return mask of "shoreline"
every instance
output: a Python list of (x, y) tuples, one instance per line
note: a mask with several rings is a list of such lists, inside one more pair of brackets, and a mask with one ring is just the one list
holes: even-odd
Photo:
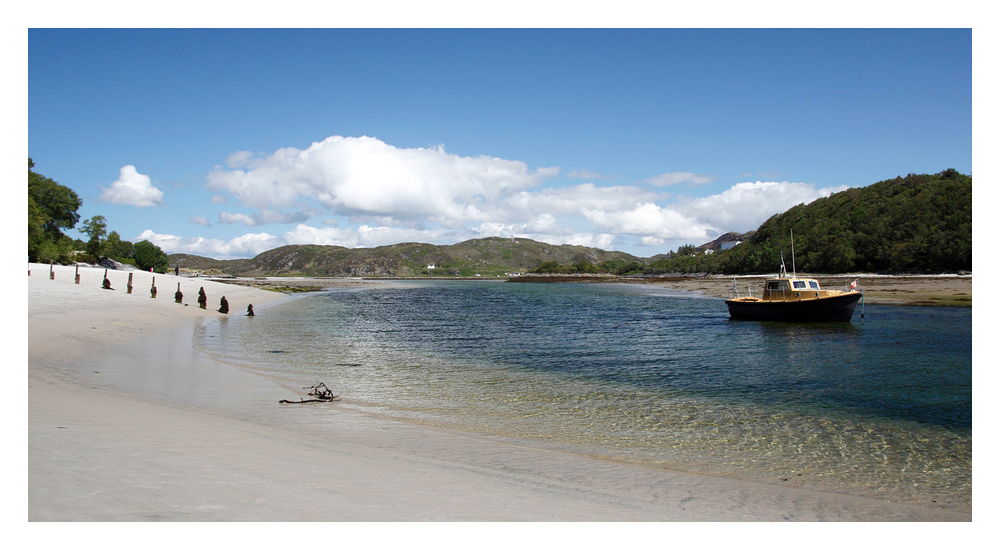
[[(286, 295), (204, 279), (157, 275), (158, 299), (148, 297), (149, 273), (136, 272), (133, 295), (124, 292), (128, 272), (108, 272), (115, 291), (100, 290), (101, 269), (82, 269), (82, 284), (72, 283), (73, 267), (56, 269), (56, 281), (48, 279), (48, 266), (33, 265), (29, 285), (28, 521), (176, 521), (197, 520), (220, 521), (780, 521), (853, 520), (970, 521), (972, 514), (686, 473), (544, 450), (511, 440), (376, 418), (325, 403), (306, 406), (279, 406), (278, 399), (297, 397), (311, 381), (278, 380), (210, 360), (191, 349), (191, 332), (200, 323), (226, 321), (212, 306), (224, 292), (235, 315), (251, 301), (261, 316)], [(207, 290), (210, 309), (200, 310), (194, 303), (199, 286)], [(188, 307), (173, 303), (173, 289), (180, 281)]]
[[(750, 284), (758, 294), (767, 276), (742, 276), (660, 277), (638, 278), (591, 275), (558, 275), (531, 275), (505, 280), (474, 278), (415, 277), (411, 278), (307, 277), (205, 278), (200, 280), (210, 280), (235, 286), (246, 286), (283, 292), (305, 292), (333, 288), (352, 287), (391, 281), (465, 281), (539, 283), (581, 283), (645, 284), (698, 293), (705, 296), (720, 298), (732, 298), (735, 279), (743, 295)], [(820, 275), (803, 274), (803, 276), (817, 279), (824, 288), (840, 288), (857, 279), (868, 304), (940, 307), (972, 307), (972, 275), (884, 275), (862, 274)]]

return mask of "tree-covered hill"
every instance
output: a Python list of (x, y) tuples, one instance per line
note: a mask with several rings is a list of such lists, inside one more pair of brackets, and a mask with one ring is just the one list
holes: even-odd
[(190, 270), (221, 272), (239, 276), (263, 276), (286, 275), (309, 276), (401, 276), (496, 277), (512, 272), (528, 272), (548, 261), (570, 264), (584, 262), (597, 264), (605, 261), (636, 262), (640, 259), (627, 253), (570, 245), (552, 245), (528, 239), (514, 239), (493, 237), (471, 240), (453, 245), (438, 245), (423, 243), (403, 243), (372, 248), (349, 249), (344, 247), (320, 245), (289, 245), (264, 252), (249, 260), (219, 260), (184, 254), (169, 256), (170, 265)]
[(854, 188), (793, 208), (766, 221), (748, 241), (730, 250), (718, 265), (724, 274), (776, 272), (784, 250), (787, 267), (791, 268), (791, 240), (790, 231), (794, 231), (796, 268), (801, 271), (818, 273), (867, 272), (908, 273), (949, 272), (972, 269), (972, 178), (949, 169), (938, 174), (910, 175), (880, 182), (861, 188)]

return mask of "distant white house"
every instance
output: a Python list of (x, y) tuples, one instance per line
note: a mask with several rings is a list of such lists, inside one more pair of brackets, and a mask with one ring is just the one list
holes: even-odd
[(723, 242), (720, 244), (721, 248), (721, 250), (727, 250), (732, 248), (739, 244), (743, 241), (726, 241), (728, 242)]
[(706, 249), (704, 252), (705, 255), (709, 255), (714, 253), (714, 250), (710, 249)]
[(434, 264), (427, 264), (427, 268), (428, 270), (432, 270), (436, 268), (436, 265)]

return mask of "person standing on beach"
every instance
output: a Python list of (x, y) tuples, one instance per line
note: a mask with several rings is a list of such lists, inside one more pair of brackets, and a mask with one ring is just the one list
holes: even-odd
[(224, 314), (228, 314), (229, 312), (229, 305), (227, 300), (225, 296), (221, 297), (219, 312)]
[(199, 291), (199, 295), (198, 299), (199, 307), (202, 309), (206, 309), (207, 303), (207, 297), (202, 286)]
[(252, 304), (249, 304), (247, 310), (247, 316), (255, 316)]

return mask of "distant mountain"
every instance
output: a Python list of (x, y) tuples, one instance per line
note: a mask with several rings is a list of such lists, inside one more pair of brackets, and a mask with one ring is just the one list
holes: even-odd
[(528, 239), (516, 239), (492, 237), (471, 240), (453, 245), (438, 245), (422, 243), (403, 243), (372, 248), (349, 249), (344, 247), (321, 245), (289, 245), (264, 252), (251, 259), (220, 260), (185, 254), (168, 255), (170, 265), (207, 274), (228, 274), (236, 276), (402, 276), (452, 276), (473, 277), (477, 275), (494, 278), (513, 272), (527, 272), (548, 261), (570, 264), (580, 262), (600, 263), (606, 261), (636, 262), (642, 260), (630, 254), (572, 245), (552, 245)]

